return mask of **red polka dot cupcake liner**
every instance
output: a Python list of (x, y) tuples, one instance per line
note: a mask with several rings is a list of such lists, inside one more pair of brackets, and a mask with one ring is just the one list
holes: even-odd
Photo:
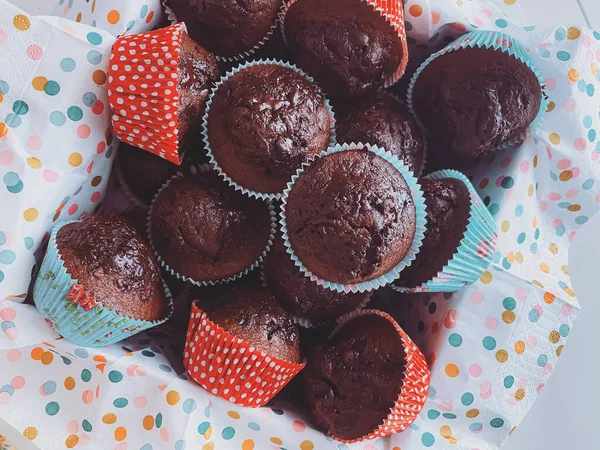
[[(375, 11), (391, 25), (401, 39), (402, 45), (402, 58), (398, 67), (395, 72), (386, 79), (383, 86), (386, 88), (391, 86), (401, 79), (405, 72), (408, 64), (408, 52), (407, 39), (405, 25), (403, 1), (397, 0), (360, 0), (372, 7)], [(284, 41), (285, 39), (285, 17), (290, 7), (299, 0), (290, 0), (285, 2), (280, 13), (281, 30)]]
[(185, 29), (185, 24), (178, 24), (169, 27), (150, 32), (120, 37), (114, 44), (108, 70), (108, 94), (111, 111), (111, 118), (115, 134), (120, 140), (155, 154), (177, 165), (181, 164), (183, 155), (179, 147), (179, 98), (178, 85), (179, 77), (178, 66), (181, 40)]
[(247, 407), (260, 407), (265, 405), (280, 392), (286, 384), (304, 368), (305, 364), (286, 361), (265, 353), (255, 348), (245, 341), (234, 336), (210, 320), (208, 314), (198, 307), (196, 300), (192, 306), (184, 353), (184, 365), (189, 376), (205, 389), (215, 395), (236, 404)]
[(378, 310), (371, 310), (367, 309), (349, 314), (339, 324), (333, 332), (332, 336), (336, 334), (342, 326), (357, 317), (367, 315), (379, 315), (392, 323), (400, 336), (406, 356), (406, 360), (403, 383), (398, 398), (382, 424), (369, 434), (359, 438), (348, 440), (333, 436), (335, 440), (345, 443), (354, 443), (383, 437), (401, 432), (410, 426), (416, 419), (426, 403), (430, 387), (430, 372), (424, 356), (416, 345), (392, 317), (388, 314)]

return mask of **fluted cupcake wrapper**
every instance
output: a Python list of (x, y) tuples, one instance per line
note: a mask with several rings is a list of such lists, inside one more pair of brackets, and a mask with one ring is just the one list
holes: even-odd
[[(294, 65), (281, 61), (273, 59), (262, 59), (241, 64), (230, 71), (217, 82), (208, 98), (206, 105), (205, 113), (202, 120), (202, 128), (203, 140), (211, 165), (212, 163), (219, 174), (230, 186), (248, 196), (265, 200), (277, 200), (281, 198), (282, 193), (266, 193), (248, 189), (232, 179), (220, 165), (214, 156), (209, 138), (208, 125), (208, 120), (211, 107), (214, 97), (221, 85), (228, 79), (235, 74), (250, 67), (260, 65), (278, 65), (293, 70), (305, 78), (312, 83), (314, 83), (314, 79)], [(330, 120), (330, 134), (328, 147), (336, 144), (335, 114), (329, 100), (325, 97), (325, 104), (329, 114)]]
[[(400, 38), (402, 45), (402, 58), (396, 71), (385, 80), (383, 87), (386, 88), (391, 86), (401, 79), (405, 72), (407, 67), (409, 55), (407, 43), (404, 15), (404, 7), (402, 1), (377, 0), (360, 0), (369, 5), (387, 22), (391, 25)], [(280, 19), (282, 36), (287, 45), (285, 30), (285, 17), (291, 6), (299, 0), (290, 0), (285, 2), (279, 15)]]
[(346, 323), (360, 316), (371, 315), (377, 315), (386, 319), (393, 324), (401, 339), (406, 356), (406, 363), (403, 384), (394, 405), (390, 410), (385, 420), (377, 428), (367, 435), (354, 439), (349, 440), (340, 438), (333, 435), (332, 438), (343, 443), (354, 443), (386, 436), (403, 431), (414, 422), (423, 408), (428, 396), (430, 385), (430, 372), (425, 358), (417, 346), (390, 315), (381, 311), (368, 309), (350, 314), (333, 330), (332, 336), (336, 334)]
[[(237, 280), (246, 275), (259, 266), (262, 262), (273, 244), (277, 227), (277, 217), (274, 206), (270, 200), (267, 201), (270, 219), (270, 232), (267, 244), (264, 250), (257, 260), (251, 265), (242, 271), (229, 277), (217, 280), (196, 280), (176, 272), (162, 257), (154, 245), (152, 237), (151, 224), (152, 213), (155, 201), (163, 190), (168, 187), (174, 179), (185, 176), (183, 172), (180, 171), (163, 184), (163, 185), (156, 194), (148, 211), (148, 215), (146, 225), (147, 238), (154, 250), (158, 261), (165, 270), (173, 276), (180, 280), (191, 283), (197, 286), (206, 286), (227, 283)], [(192, 175), (213, 170), (212, 165), (204, 164), (205, 165), (193, 166), (189, 169)]]
[(405, 293), (410, 292), (414, 293), (423, 292), (456, 292), (477, 281), (487, 269), (491, 263), (497, 240), (497, 227), (494, 219), (479, 196), (471, 183), (466, 176), (455, 170), (442, 170), (427, 175), (424, 179), (442, 179), (453, 178), (462, 181), (468, 189), (470, 198), (470, 213), (467, 227), (459, 246), (451, 259), (434, 278), (414, 288), (407, 288), (391, 284), (394, 290)]
[[(350, 314), (359, 311), (363, 310), (370, 301), (372, 297), (373, 292), (372, 291), (367, 294), (364, 300), (352, 310), (339, 316), (337, 319), (331, 319), (332, 323), (334, 320), (338, 323), (343, 320)], [(309, 319), (300, 315), (296, 315), (290, 312), (290, 316), (295, 323), (300, 326), (307, 329), (319, 327), (319, 324), (315, 324)], [(264, 265), (261, 265), (260, 277), (263, 288), (269, 289), (264, 272)]]
[[(220, 61), (225, 62), (234, 62), (241, 61), (251, 56), (268, 42), (272, 36), (280, 22), (280, 14), (277, 18), (263, 39), (262, 39), (251, 49), (231, 57), (222, 56), (215, 53), (216, 58)], [(167, 0), (163, 0), (162, 3), (169, 22), (173, 25), (180, 23), (185, 23), (179, 21), (175, 13), (167, 4)]]
[(407, 93), (407, 100), (409, 108), (424, 130), (427, 130), (420, 121), (415, 113), (413, 102), (413, 94), (415, 85), (418, 78), (425, 68), (435, 59), (440, 56), (450, 52), (466, 48), (486, 48), (507, 53), (523, 63), (533, 72), (539, 81), (542, 92), (541, 104), (538, 113), (526, 131), (507, 140), (498, 147), (499, 150), (513, 147), (518, 145), (525, 141), (528, 136), (533, 134), (540, 127), (543, 122), (545, 113), (548, 107), (549, 102), (549, 98), (546, 91), (544, 78), (533, 62), (526, 49), (519, 41), (508, 35), (497, 31), (473, 31), (462, 36), (438, 52), (433, 54), (417, 69), (410, 82)]
[[(169, 303), (169, 313), (163, 320), (149, 321), (137, 319), (121, 314), (107, 307), (95, 303), (92, 296), (68, 272), (61, 257), (56, 241), (57, 232), (64, 226), (79, 221), (66, 221), (55, 226), (51, 234), (47, 250), (34, 286), (33, 293), (34, 302), (38, 310), (45, 319), (50, 322), (56, 331), (62, 336), (77, 345), (88, 347), (100, 347), (116, 343), (140, 332), (158, 325), (167, 321), (173, 311), (173, 302), (169, 287), (163, 282), (166, 296)], [(91, 309), (68, 299), (78, 293), (77, 298), (91, 300)]]
[[(280, 220), (282, 236), (288, 253), (301, 272), (317, 284), (338, 292), (363, 292), (376, 290), (393, 282), (404, 268), (410, 265), (415, 258), (422, 244), (426, 227), (426, 208), (422, 190), (414, 174), (394, 155), (378, 147), (360, 143), (353, 143), (349, 144), (337, 144), (319, 155), (312, 158), (301, 167), (292, 178), (283, 194), (281, 207)], [(365, 149), (386, 160), (403, 176), (410, 190), (414, 202), (416, 213), (416, 228), (412, 243), (404, 259), (388, 272), (372, 280), (351, 284), (344, 284), (322, 279), (311, 272), (302, 262), (296, 254), (289, 239), (286, 218), (286, 210), (288, 197), (296, 181), (304, 171), (308, 167), (317, 159), (336, 153), (354, 149)]]
[(184, 351), (184, 365), (189, 376), (209, 392), (231, 402), (247, 407), (260, 407), (266, 404), (296, 375), (304, 368), (306, 362), (298, 363), (286, 361), (258, 350), (249, 343), (234, 336), (210, 320), (209, 316), (197, 306), (197, 302), (193, 302)]
[(149, 32), (119, 37), (113, 46), (108, 73), (108, 95), (114, 132), (118, 139), (157, 155), (177, 165), (181, 165), (182, 155), (179, 150), (179, 94), (178, 90), (180, 45), (185, 28), (185, 24), (178, 24), (169, 27)]

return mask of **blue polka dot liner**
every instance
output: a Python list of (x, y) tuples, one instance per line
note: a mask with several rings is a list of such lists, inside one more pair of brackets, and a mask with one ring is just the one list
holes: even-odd
[(455, 170), (441, 170), (428, 175), (423, 178), (433, 180), (453, 178), (462, 181), (469, 191), (470, 201), (470, 214), (466, 230), (455, 253), (450, 261), (438, 272), (437, 276), (419, 286), (410, 288), (402, 287), (392, 284), (392, 288), (399, 292), (456, 292), (477, 281), (491, 264), (497, 241), (497, 227), (494, 219), (479, 196), (471, 183), (465, 175)]
[[(407, 101), (409, 108), (415, 117), (416, 116), (413, 104), (413, 93), (415, 84), (417, 79), (426, 67), (435, 59), (440, 56), (450, 52), (466, 48), (483, 47), (490, 49), (507, 53), (522, 62), (533, 71), (539, 81), (542, 92), (541, 102), (539, 111), (527, 130), (521, 134), (513, 137), (507, 140), (498, 147), (498, 149), (504, 149), (517, 146), (526, 140), (528, 136), (533, 135), (539, 128), (543, 122), (545, 113), (549, 104), (548, 96), (546, 91), (544, 79), (541, 73), (535, 66), (526, 49), (519, 41), (504, 33), (493, 31), (474, 31), (465, 34), (438, 52), (433, 54), (417, 69), (410, 82), (407, 93)], [(418, 118), (417, 120), (422, 127), (426, 129)]]
[(145, 321), (126, 316), (102, 305), (98, 305), (86, 312), (81, 305), (67, 299), (72, 287), (79, 283), (67, 271), (58, 249), (56, 239), (58, 231), (64, 226), (78, 221), (71, 220), (56, 225), (52, 231), (46, 254), (34, 285), (33, 294), (34, 302), (38, 310), (47, 322), (49, 321), (59, 334), (73, 343), (80, 346), (97, 348), (116, 343), (140, 332), (166, 322), (173, 312), (172, 294), (164, 282), (165, 293), (169, 304), (169, 313), (164, 319), (156, 321)]

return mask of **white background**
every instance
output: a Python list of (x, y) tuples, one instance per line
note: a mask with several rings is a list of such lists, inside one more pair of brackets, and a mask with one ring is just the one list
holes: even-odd
[[(586, 450), (600, 447), (597, 436), (600, 401), (600, 391), (598, 384), (600, 369), (600, 359), (592, 348), (600, 341), (600, 301), (597, 284), (598, 270), (600, 266), (600, 241), (596, 232), (600, 227), (600, 213), (587, 223), (578, 233), (571, 247), (569, 265), (573, 288), (577, 295), (583, 310), (576, 322), (560, 360), (544, 390), (534, 404), (530, 412), (509, 439), (503, 450)], [(600, 31), (600, 0), (516, 0), (524, 11), (527, 22), (522, 25), (554, 24), (588, 26)], [(20, 450), (36, 449), (32, 445), (0, 420), (0, 431)]]

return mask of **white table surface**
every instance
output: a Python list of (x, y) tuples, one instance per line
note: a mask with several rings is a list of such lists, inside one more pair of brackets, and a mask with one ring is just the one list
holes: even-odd
[[(573, 241), (569, 258), (569, 266), (573, 286), (582, 306), (583, 310), (576, 322), (560, 360), (545, 388), (534, 404), (530, 412), (509, 439), (502, 450), (586, 450), (600, 447), (597, 443), (597, 411), (600, 404), (600, 391), (597, 387), (598, 374), (600, 370), (600, 359), (590, 352), (590, 342), (598, 342), (598, 326), (596, 320), (600, 315), (600, 301), (596, 294), (597, 288), (594, 284), (600, 264), (600, 243), (594, 235), (594, 230), (600, 229), (600, 213), (584, 226)], [(600, 31), (600, 0), (517, 0), (525, 14), (528, 24), (562, 24), (588, 26)], [(17, 435), (0, 419), (0, 429), (20, 450), (37, 449), (21, 436)]]

